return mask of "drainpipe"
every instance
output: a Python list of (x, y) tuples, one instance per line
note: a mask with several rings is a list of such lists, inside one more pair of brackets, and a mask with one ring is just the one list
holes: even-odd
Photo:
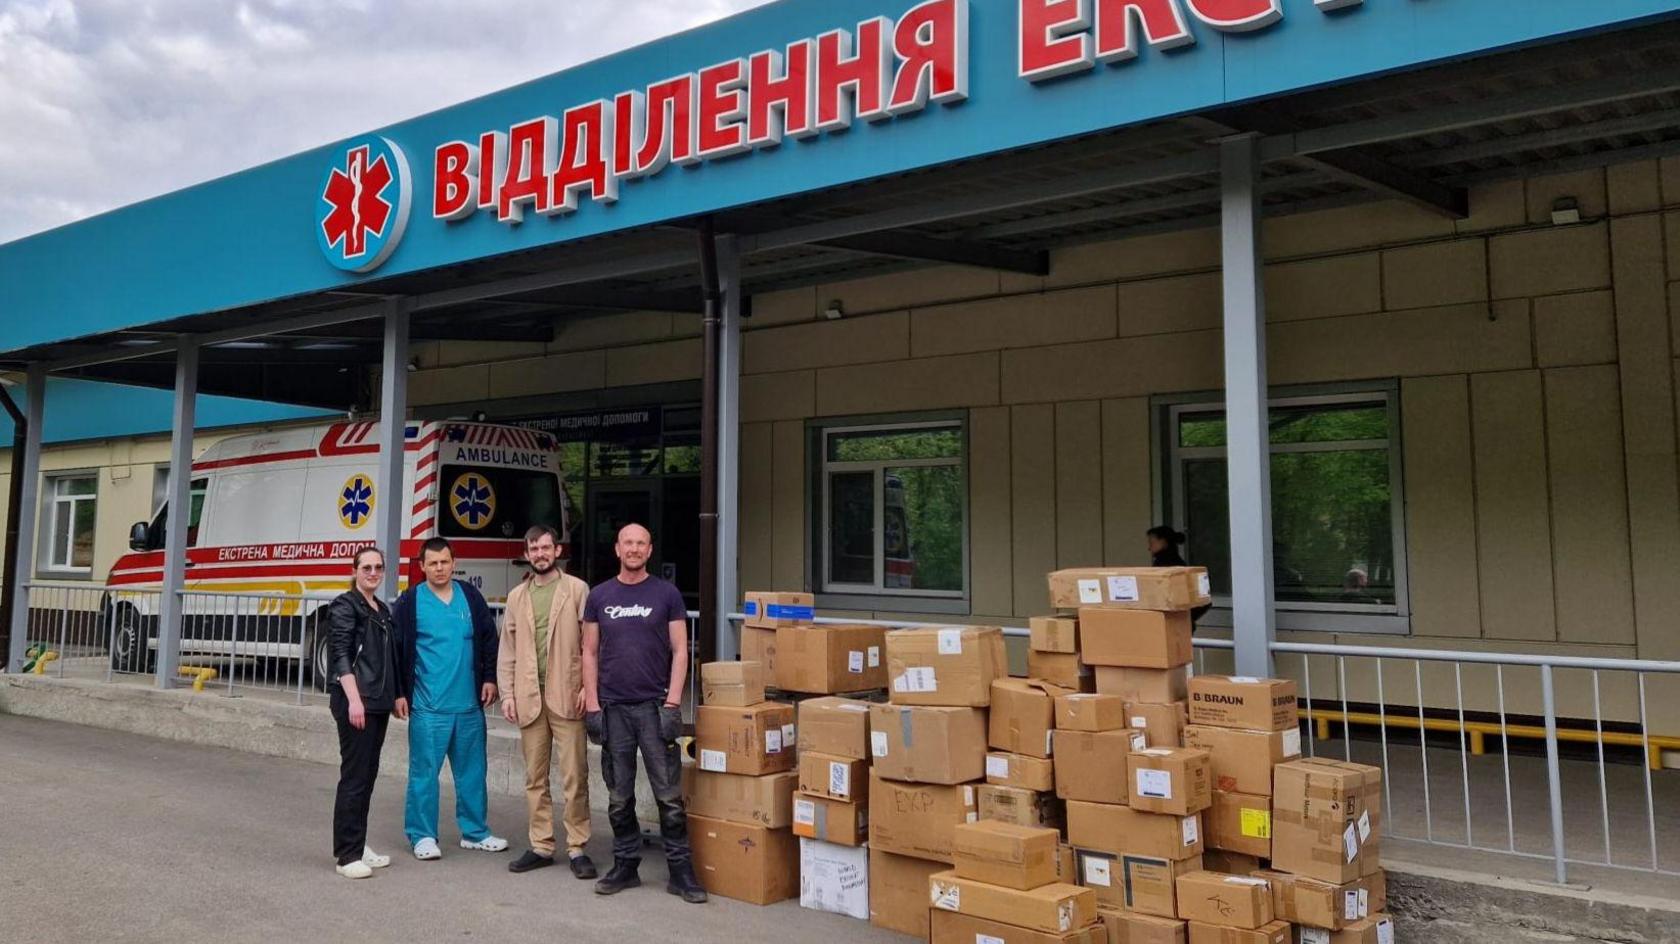
[(699, 565), (699, 615), (694, 661), (701, 664), (715, 660), (719, 605), (717, 597), (718, 474), (719, 456), (719, 353), (722, 318), (722, 294), (719, 283), (716, 238), (710, 217), (702, 220), (698, 233), (703, 301), (703, 337)]

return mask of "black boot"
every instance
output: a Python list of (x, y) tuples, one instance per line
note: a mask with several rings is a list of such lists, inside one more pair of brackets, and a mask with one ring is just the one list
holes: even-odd
[(635, 861), (615, 858), (613, 866), (605, 876), (598, 880), (595, 886), (595, 893), (603, 895), (612, 895), (626, 888), (640, 886), (639, 862)]
[(668, 893), (681, 896), (684, 901), (690, 903), (705, 903), (708, 899), (707, 893), (697, 880), (690, 863), (669, 865), (669, 879), (667, 887)]

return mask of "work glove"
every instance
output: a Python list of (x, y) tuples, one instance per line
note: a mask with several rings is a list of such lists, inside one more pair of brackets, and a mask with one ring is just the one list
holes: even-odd
[(593, 744), (601, 746), (604, 742), (604, 717), (601, 711), (585, 712), (584, 723), (587, 738)]
[(661, 739), (668, 743), (673, 742), (682, 734), (684, 725), (681, 708), (661, 705), (659, 709), (659, 732)]

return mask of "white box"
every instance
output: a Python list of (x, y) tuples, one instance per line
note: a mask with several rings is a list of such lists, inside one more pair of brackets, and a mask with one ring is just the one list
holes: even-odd
[(869, 920), (868, 846), (849, 847), (801, 837), (800, 904), (804, 908), (846, 915), (861, 920)]

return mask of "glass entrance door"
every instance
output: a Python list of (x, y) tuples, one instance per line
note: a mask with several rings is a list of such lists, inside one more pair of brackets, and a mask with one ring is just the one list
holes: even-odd
[[(596, 482), (589, 488), (587, 502), (588, 539), (585, 580), (592, 586), (616, 574), (619, 566), (614, 550), (618, 532), (626, 524), (639, 523), (653, 530), (659, 525), (659, 506), (656, 482), (629, 481), (620, 483)], [(661, 545), (655, 530), (654, 558), (647, 564), (651, 573), (659, 574), (662, 560)]]

